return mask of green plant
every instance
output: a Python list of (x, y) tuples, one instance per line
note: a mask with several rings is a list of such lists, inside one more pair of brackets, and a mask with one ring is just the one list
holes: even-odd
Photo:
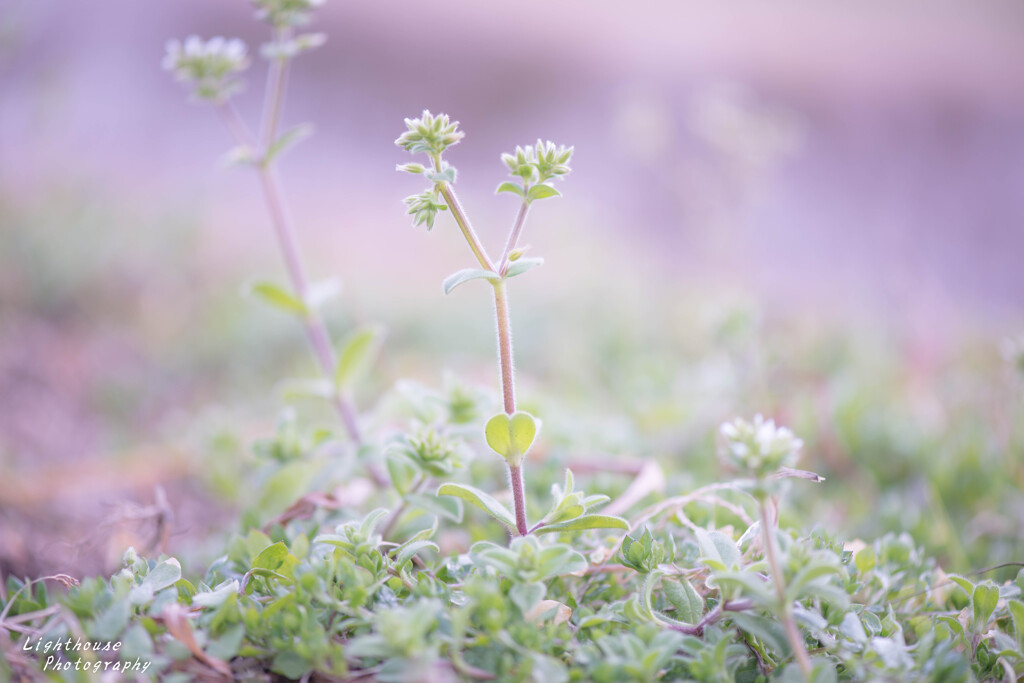
[[(508, 280), (541, 262), (525, 258), (518, 243), (532, 202), (557, 195), (552, 181), (567, 174), (572, 150), (541, 142), (502, 157), (515, 179), (497, 188), (521, 199), (501, 260), (489, 260), (454, 193), (456, 171), (441, 156), (463, 136), (449, 117), (423, 114), (398, 141), (411, 152), (427, 154), (431, 165), (405, 164), (401, 169), (426, 177), (429, 187), (406, 201), (415, 223), (433, 227), (439, 212), (450, 211), (480, 265), (445, 279), (446, 292), (471, 279), (487, 280), (494, 289), (503, 411), (490, 417), (490, 395), (451, 379), (439, 390), (399, 380), (375, 407), (371, 427), (409, 420), (406, 430), (368, 429), (364, 450), (382, 458), (394, 507), (379, 507), (381, 488), (361, 496), (346, 472), (323, 468), (335, 492), (308, 492), (317, 463), (336, 460), (330, 432), (305, 425), (294, 411), (285, 411), (274, 433), (251, 444), (257, 468), (240, 468), (238, 487), (256, 491), (260, 508), (307, 493), (276, 518), (244, 515), (241, 530), (219, 545), (215, 559), (199, 572), (173, 557), (144, 557), (129, 547), (112, 577), (77, 580), (62, 574), (32, 580), (9, 577), (0, 584), (0, 679), (76, 681), (100, 674), (132, 674), (175, 683), (191, 680), (572, 681), (944, 681), (1013, 680), (1024, 674), (1024, 572), (1017, 561), (951, 575), (902, 524), (868, 538), (823, 531), (792, 480), (824, 481), (819, 475), (793, 468), (804, 441), (764, 417), (727, 422), (716, 430), (727, 478), (713, 468), (716, 417), (702, 416), (686, 402), (687, 393), (648, 368), (645, 343), (624, 344), (612, 386), (650, 382), (646, 405), (628, 413), (630, 447), (650, 456), (641, 466), (573, 457), (573, 449), (593, 427), (593, 416), (564, 411), (544, 435), (560, 442), (530, 481), (553, 478), (551, 508), (531, 525), (526, 516), (526, 496), (544, 494), (521, 475), (539, 431), (539, 419), (516, 408)], [(829, 417), (837, 424), (799, 430), (810, 445), (835, 432), (868, 454), (902, 438), (944, 496), (998, 494), (1000, 503), (1012, 501), (1010, 467), (982, 476), (961, 464), (948, 471), (931, 455), (946, 441), (978, 449), (974, 419), (960, 419), (949, 432), (915, 432), (903, 412), (881, 423), (870, 410), (880, 395), (856, 383)], [(276, 39), (262, 51), (272, 62), (264, 134), (237, 149), (234, 158), (257, 166), (281, 242), (293, 245), (272, 161), (298, 134), (274, 137), (288, 61), (323, 38), (294, 32), (319, 3), (312, 0), (255, 0), (258, 16), (272, 25)], [(238, 42), (192, 40), (170, 46), (167, 65), (221, 111), (230, 127), (245, 133), (229, 102), (249, 57)], [(293, 248), (284, 249), (294, 289), (255, 285), (257, 295), (303, 318), (318, 360), (326, 337), (316, 288), (306, 285)], [(301, 387), (345, 407), (347, 389), (378, 340), (374, 331), (356, 331), (335, 362), (321, 363), (328, 380)], [(511, 477), (512, 510), (482, 489), (447, 481), (432, 495), (433, 482), (467, 470), (475, 482), (491, 475), (490, 462), (473, 463), (473, 454), (484, 444), (502, 457)], [(763, 399), (762, 377), (734, 372), (719, 390), (729, 405)], [(865, 376), (863, 366), (850, 359), (823, 361), (810, 352), (794, 374)], [(748, 326), (733, 318), (700, 353), (722, 359)], [(826, 495), (852, 505), (863, 494), (859, 487), (834, 476)], [(799, 393), (805, 388), (782, 371), (769, 375), (771, 395)], [(578, 491), (574, 471), (595, 478), (612, 497)], [(700, 435), (689, 440), (640, 425), (667, 423)], [(898, 383), (890, 379), (883, 408), (895, 408)], [(463, 516), (463, 500), (483, 509), (489, 517)], [(493, 518), (511, 533), (507, 545), (498, 543)], [(701, 405), (709, 393), (698, 381), (692, 391)], [(1015, 345), (1006, 355), (1016, 371), (1021, 355)], [(966, 401), (961, 413), (979, 414), (978, 404)], [(593, 514), (602, 504), (617, 514)], [(940, 525), (929, 517), (924, 532)]]
[[(269, 64), (261, 120), (257, 132), (253, 134), (232, 101), (243, 85), (239, 76), (251, 65), (247, 49), (242, 40), (217, 37), (205, 41), (196, 36), (169, 42), (163, 67), (191, 89), (193, 99), (212, 105), (237, 145), (226, 157), (230, 163), (249, 166), (255, 169), (290, 283), (290, 289), (265, 280), (249, 284), (246, 291), (273, 306), (302, 320), (308, 340), (324, 377), (320, 381), (293, 383), (293, 389), (327, 400), (337, 412), (351, 440), (359, 447), (364, 441), (349, 391), (360, 367), (373, 356), (379, 342), (379, 329), (369, 327), (352, 331), (336, 352), (320, 308), (341, 290), (337, 281), (310, 282), (296, 244), (295, 228), (276, 161), (293, 146), (313, 133), (308, 123), (280, 132), (288, 75), (292, 59), (325, 43), (324, 33), (297, 33), (297, 29), (311, 21), (311, 14), (324, 0), (254, 0), (257, 18), (268, 24), (272, 34), (271, 40), (260, 47), (260, 54)], [(378, 467), (369, 468), (380, 486), (388, 482)]]
[(443, 158), (447, 150), (462, 140), (464, 134), (447, 114), (434, 115), (426, 109), (419, 118), (405, 120), (407, 130), (396, 140), (396, 144), (412, 154), (426, 154), (429, 164), (409, 163), (397, 166), (398, 170), (425, 177), (430, 184), (424, 192), (406, 198), (405, 202), (416, 226), (424, 223), (431, 230), (439, 212), (449, 210), (480, 267), (459, 270), (445, 279), (443, 285), (446, 294), (465, 282), (485, 279), (493, 288), (500, 382), (504, 411), (489, 419), (485, 428), (486, 442), (491, 449), (504, 459), (508, 468), (513, 507), (512, 513), (490, 495), (470, 486), (448, 483), (438, 489), (438, 495), (454, 496), (472, 503), (520, 535), (601, 528), (626, 528), (625, 521), (614, 516), (589, 514), (589, 509), (608, 500), (605, 496), (588, 496), (574, 492), (571, 472), (567, 473), (565, 490), (554, 490), (555, 502), (550, 512), (533, 527), (528, 523), (523, 478), (524, 460), (540, 429), (540, 421), (526, 411), (517, 410), (511, 322), (508, 299), (508, 280), (544, 263), (542, 258), (525, 258), (519, 244), (529, 211), (535, 201), (560, 196), (552, 182), (569, 174), (573, 149), (538, 140), (535, 146), (519, 147), (501, 157), (515, 181), (505, 181), (498, 186), (497, 193), (510, 193), (519, 197), (520, 204), (500, 258), (493, 262), (482, 244), (455, 192), (456, 168)]

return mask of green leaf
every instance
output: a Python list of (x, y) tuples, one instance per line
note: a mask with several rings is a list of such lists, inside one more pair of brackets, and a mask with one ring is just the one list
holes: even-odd
[(478, 279), (485, 279), (491, 282), (496, 282), (500, 280), (500, 276), (492, 271), (483, 269), (464, 269), (456, 272), (445, 278), (443, 285), (444, 293), (447, 295), (455, 288), (460, 285), (471, 280)]
[(396, 558), (396, 568), (400, 570), (417, 554), (424, 549), (429, 548), (439, 553), (439, 548), (437, 544), (428, 540), (420, 540), (405, 544), (400, 548)]
[(531, 187), (528, 192), (527, 197), (530, 201), (552, 197), (560, 196), (560, 193), (552, 186), (545, 184), (538, 184)]
[(491, 496), (473, 487), (454, 483), (447, 483), (440, 486), (437, 492), (437, 496), (453, 496), (469, 502), (487, 513), (509, 528), (516, 529), (516, 523), (513, 515), (507, 508)]
[(859, 572), (865, 573), (871, 570), (876, 566), (877, 558), (874, 549), (870, 546), (862, 549), (855, 555), (855, 564)]
[(518, 465), (533, 443), (538, 430), (537, 420), (529, 413), (522, 411), (517, 411), (510, 416), (504, 413), (500, 413), (491, 418), (486, 425), (485, 430), (486, 440), (491, 449), (504, 458), (512, 465)]
[(703, 616), (704, 608), (704, 601), (697, 593), (688, 580), (684, 578), (674, 579), (663, 578), (662, 583), (662, 589), (666, 597), (676, 610), (675, 617), (686, 624), (697, 624)]
[(512, 586), (508, 593), (510, 599), (519, 608), (522, 613), (526, 613), (543, 598), (546, 592), (546, 586), (542, 583), (533, 582), (529, 583), (518, 583)]
[(592, 529), (618, 529), (629, 530), (629, 523), (620, 517), (595, 514), (593, 515), (584, 515), (567, 521), (538, 528), (534, 533), (539, 534)]
[(999, 598), (999, 592), (997, 587), (990, 582), (986, 581), (985, 583), (978, 584), (973, 591), (972, 601), (973, 605), (974, 625), (975, 629), (979, 631), (983, 630), (995, 608)]
[(461, 523), (463, 516), (463, 506), (461, 498), (439, 497), (433, 494), (424, 494), (410, 493), (405, 496), (406, 502), (434, 514), (451, 520), (457, 523)]
[(261, 281), (248, 284), (244, 287), (243, 291), (246, 295), (258, 297), (268, 304), (287, 312), (304, 316), (310, 314), (307, 306), (298, 298), (278, 285), (270, 282)]
[(1007, 603), (1013, 624), (1019, 649), (1024, 653), (1024, 602), (1010, 599)]
[(378, 351), (383, 334), (382, 329), (375, 326), (361, 327), (349, 334), (343, 342), (335, 374), (335, 381), (338, 387), (347, 387), (371, 361)]
[(544, 259), (540, 257), (532, 258), (521, 258), (510, 263), (505, 273), (505, 278), (510, 278), (521, 274), (531, 269), (544, 263)]
[(510, 181), (503, 182), (497, 189), (495, 193), (510, 192), (518, 195), (521, 197), (525, 197), (525, 193), (520, 185)]
[(387, 454), (386, 461), (386, 465), (393, 485), (398, 492), (403, 495), (409, 493), (417, 480), (420, 473), (420, 469), (412, 459), (402, 453), (394, 452)]
[(282, 542), (277, 542), (262, 550), (254, 559), (252, 564), (252, 568), (259, 568), (276, 571), (284, 564), (289, 554), (287, 546)]
[(276, 157), (286, 151), (299, 142), (312, 134), (313, 130), (313, 126), (309, 124), (301, 124), (282, 134), (268, 149), (264, 158), (264, 164), (270, 163)]
[(718, 531), (709, 532), (702, 529), (697, 529), (696, 534), (703, 561), (710, 566), (717, 565), (723, 568), (732, 568), (740, 565), (742, 557), (736, 543), (728, 536)]

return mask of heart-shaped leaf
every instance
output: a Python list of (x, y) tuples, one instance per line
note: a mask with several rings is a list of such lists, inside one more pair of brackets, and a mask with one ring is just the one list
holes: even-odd
[(538, 422), (530, 413), (518, 411), (511, 415), (500, 413), (489, 420), (485, 428), (486, 440), (491, 449), (507, 460), (510, 465), (517, 466), (521, 463), (523, 457), (534, 442), (538, 429)]

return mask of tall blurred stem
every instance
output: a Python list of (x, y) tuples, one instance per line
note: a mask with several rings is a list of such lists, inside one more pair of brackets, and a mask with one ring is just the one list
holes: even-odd
[(785, 582), (778, 559), (778, 550), (776, 546), (775, 527), (771, 519), (766, 498), (762, 496), (759, 500), (762, 536), (764, 541), (765, 556), (771, 572), (779, 603), (779, 609), (782, 610), (783, 622), (786, 634), (805, 680), (810, 680), (813, 668), (801, 634), (796, 623), (791, 602), (787, 599)]
[[(239, 144), (249, 147), (257, 157), (259, 178), (271, 221), (293, 290), (302, 302), (308, 301), (308, 280), (298, 250), (294, 226), (280, 177), (274, 161), (266, 158), (266, 153), (276, 138), (286, 89), (289, 61), (286, 57), (273, 60), (269, 71), (259, 140), (255, 139), (229, 101), (220, 103), (217, 110), (229, 131)], [(303, 319), (308, 340), (323, 373), (333, 388), (331, 402), (339, 416), (349, 437), (357, 446), (362, 445), (363, 439), (351, 400), (334, 384), (336, 357), (329, 332), (319, 311), (309, 308)], [(384, 487), (388, 484), (387, 477), (378, 469), (371, 466), (370, 471), (377, 484)], [(278, 27), (275, 31), (275, 39), (279, 42), (291, 39), (290, 29)]]

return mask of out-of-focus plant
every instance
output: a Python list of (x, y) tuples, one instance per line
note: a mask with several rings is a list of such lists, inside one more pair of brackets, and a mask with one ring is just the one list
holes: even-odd
[(609, 515), (588, 514), (588, 509), (607, 501), (607, 497), (586, 495), (573, 491), (572, 472), (567, 472), (565, 489), (553, 488), (554, 504), (548, 514), (533, 526), (528, 523), (523, 478), (524, 458), (533, 444), (540, 427), (540, 421), (527, 411), (517, 410), (511, 323), (507, 289), (509, 280), (543, 263), (542, 258), (527, 258), (519, 245), (528, 213), (534, 201), (560, 196), (552, 181), (569, 175), (573, 149), (541, 140), (500, 156), (514, 180), (500, 183), (497, 193), (511, 193), (520, 199), (519, 207), (500, 258), (495, 261), (487, 253), (455, 193), (457, 169), (444, 159), (445, 151), (462, 140), (464, 134), (447, 114), (434, 115), (425, 110), (420, 117), (405, 120), (407, 130), (396, 140), (396, 144), (412, 154), (425, 154), (429, 163), (425, 165), (416, 162), (399, 165), (398, 170), (425, 177), (429, 184), (423, 192), (406, 198), (405, 203), (416, 224), (432, 229), (439, 212), (449, 210), (480, 267), (459, 270), (445, 279), (443, 286), (446, 294), (465, 282), (482, 279), (492, 285), (498, 346), (498, 363), (504, 411), (489, 419), (484, 430), (488, 446), (505, 460), (508, 468), (513, 505), (512, 512), (487, 493), (467, 485), (447, 483), (440, 487), (437, 494), (459, 497), (477, 506), (520, 535), (601, 528), (625, 528), (625, 521)]
[[(251, 59), (243, 41), (216, 37), (206, 41), (196, 36), (169, 42), (163, 66), (190, 89), (195, 100), (211, 104), (238, 145), (227, 155), (230, 162), (250, 166), (256, 171), (291, 287), (263, 281), (250, 284), (248, 291), (276, 308), (296, 316), (303, 322), (310, 345), (323, 374), (323, 380), (293, 384), (293, 389), (328, 400), (336, 410), (351, 440), (358, 446), (364, 442), (350, 390), (360, 367), (371, 359), (379, 343), (379, 330), (370, 326), (352, 331), (337, 351), (319, 309), (339, 292), (338, 281), (310, 282), (297, 247), (294, 224), (276, 162), (288, 149), (310, 135), (313, 129), (305, 123), (281, 132), (281, 121), (291, 60), (325, 43), (325, 34), (301, 32), (297, 29), (310, 22), (312, 13), (324, 0), (253, 0), (257, 18), (269, 25), (272, 38), (260, 48), (260, 55), (269, 63), (261, 121), (255, 134), (247, 125), (232, 100), (242, 87), (241, 75), (250, 65)], [(378, 467), (369, 468), (379, 484), (385, 485), (388, 481)]]

